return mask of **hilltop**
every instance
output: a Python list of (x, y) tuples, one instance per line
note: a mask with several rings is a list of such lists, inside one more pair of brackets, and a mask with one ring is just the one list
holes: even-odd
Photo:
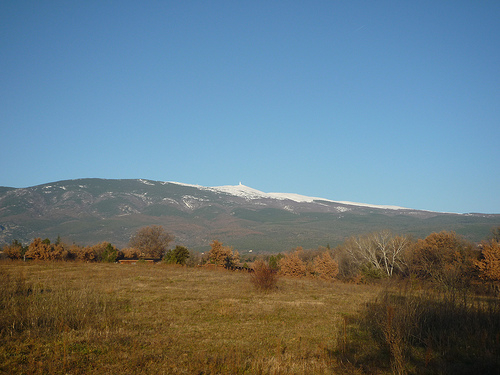
[(176, 237), (176, 242), (194, 249), (204, 250), (213, 239), (217, 239), (240, 250), (269, 251), (283, 251), (297, 246), (310, 247), (333, 245), (342, 242), (347, 236), (383, 229), (424, 237), (433, 231), (453, 230), (473, 241), (479, 241), (487, 237), (491, 228), (500, 225), (500, 215), (482, 214), (455, 214), (416, 210), (408, 208), (339, 201), (288, 193), (265, 193), (244, 185), (209, 187), (172, 182), (165, 182), (140, 179), (112, 180), (108, 179), (75, 179), (44, 184), (26, 188), (0, 187), (0, 243), (10, 243), (14, 238), (27, 243), (35, 237), (56, 238), (59, 234), (65, 242), (74, 242), (83, 245), (107, 240), (121, 247), (126, 246), (131, 235), (140, 227), (153, 224), (161, 225)]

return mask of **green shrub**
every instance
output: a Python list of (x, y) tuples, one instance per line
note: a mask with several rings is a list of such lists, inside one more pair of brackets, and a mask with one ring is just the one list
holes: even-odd
[(360, 269), (361, 273), (365, 281), (376, 280), (381, 279), (385, 277), (384, 272), (380, 269), (376, 268), (371, 264), (364, 264)]
[(168, 250), (164, 258), (163, 259), (166, 263), (171, 264), (176, 264), (185, 265), (190, 256), (190, 252), (189, 251), (186, 247), (177, 245), (174, 249)]
[(118, 257), (118, 249), (115, 247), (110, 243), (106, 243), (106, 246), (102, 252), (100, 258), (102, 262), (115, 263)]

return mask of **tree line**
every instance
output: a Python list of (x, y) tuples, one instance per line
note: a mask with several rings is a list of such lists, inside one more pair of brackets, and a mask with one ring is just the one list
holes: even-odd
[[(395, 277), (414, 277), (439, 283), (451, 288), (464, 287), (477, 280), (498, 285), (500, 281), (500, 227), (492, 229), (492, 238), (479, 244), (472, 243), (453, 232), (443, 231), (438, 233), (434, 232), (425, 238), (415, 240), (411, 236), (395, 234), (387, 230), (350, 237), (333, 249), (328, 246), (305, 250), (301, 246), (284, 254), (260, 255), (259, 261), (264, 262), (267, 267), (278, 275), (294, 277), (316, 277), (328, 280), (340, 279), (345, 281), (364, 282), (376, 279)], [(167, 248), (175, 238), (160, 226), (148, 226), (139, 229), (130, 239), (129, 246), (121, 250), (107, 241), (90, 246), (68, 245), (62, 242), (59, 236), (53, 243), (48, 239), (35, 238), (27, 247), (16, 240), (3, 248), (5, 255), (12, 259), (59, 260), (77, 260), (89, 262), (115, 262), (121, 259), (157, 259), (171, 264), (192, 265), (214, 264), (229, 269), (240, 268), (250, 268), (246, 261), (243, 265), (239, 252), (217, 240), (211, 243), (209, 252), (201, 255), (179, 245), (172, 249)], [(254, 263), (257, 257), (247, 257), (247, 261)]]
[[(422, 239), (415, 239), (408, 235), (398, 235), (386, 230), (350, 237), (332, 250), (329, 246), (312, 249), (295, 248), (288, 252), (264, 256), (260, 256), (259, 262), (264, 262), (267, 267), (278, 275), (292, 277), (316, 277), (326, 280), (340, 280), (359, 283), (386, 278), (414, 278), (439, 284), (450, 289), (467, 288), (474, 284), (485, 283), (491, 286), (496, 290), (500, 291), (500, 228), (493, 228), (491, 238), (479, 244), (474, 244), (452, 231), (435, 232)], [(220, 241), (213, 241), (209, 252), (202, 259), (202, 263), (211, 263), (231, 269), (240, 263), (240, 254), (231, 247), (225, 246)], [(257, 266), (252, 267), (262, 269), (262, 263)]]
[(56, 260), (70, 261), (75, 260), (90, 262), (115, 262), (122, 259), (150, 259), (163, 260), (168, 263), (185, 264), (190, 257), (190, 252), (186, 247), (177, 245), (174, 249), (168, 249), (168, 245), (174, 240), (174, 236), (166, 232), (162, 226), (148, 226), (139, 229), (131, 238), (128, 247), (120, 249), (110, 243), (105, 241), (91, 246), (82, 246), (75, 244), (69, 245), (61, 241), (60, 237), (53, 243), (48, 239), (35, 238), (29, 245), (25, 246), (20, 242), (15, 240), (9, 245), (4, 246), (3, 250), (5, 255), (11, 259)]

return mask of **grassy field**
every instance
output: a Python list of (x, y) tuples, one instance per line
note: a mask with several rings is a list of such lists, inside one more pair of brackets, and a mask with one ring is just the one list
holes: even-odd
[[(446, 351), (431, 337), (425, 335), (426, 328), (408, 331), (408, 327), (414, 327), (419, 320), (440, 322), (426, 314), (429, 306), (405, 295), (381, 298), (382, 286), (333, 283), (310, 279), (279, 279), (277, 290), (267, 293), (260, 292), (254, 288), (247, 273), (147, 264), (130, 265), (68, 262), (22, 262), (2, 261), (0, 265), (0, 278), (2, 285), (0, 292), (0, 372), (11, 374), (117, 374), (332, 374), (453, 373), (452, 368), (441, 364), (439, 354), (463, 356), (461, 352)], [(498, 299), (484, 316), (465, 314), (465, 318), (483, 322), (491, 332), (485, 335), (483, 326), (478, 326), (479, 339), (491, 352), (485, 372), (497, 370), (500, 338)], [(443, 311), (454, 320), (461, 318), (455, 307)], [(473, 351), (472, 362), (482, 356)], [(443, 308), (433, 299), (436, 312)], [(405, 312), (395, 315), (393, 310)]]
[(332, 354), (337, 348), (344, 315), (356, 313), (362, 304), (374, 297), (377, 291), (375, 287), (305, 280), (281, 279), (275, 292), (267, 293), (258, 292), (253, 287), (247, 273), (156, 265), (133, 265), (51, 262), (6, 262), (0, 264), (2, 283), (0, 370), (5, 373), (78, 373), (225, 374), (319, 374), (342, 373)]

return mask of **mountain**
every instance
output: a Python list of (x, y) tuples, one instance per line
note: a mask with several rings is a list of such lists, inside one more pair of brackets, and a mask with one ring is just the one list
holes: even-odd
[(206, 249), (214, 238), (241, 251), (249, 250), (278, 252), (299, 246), (313, 247), (339, 244), (348, 236), (384, 229), (390, 229), (397, 233), (408, 233), (422, 238), (434, 231), (453, 230), (473, 241), (480, 241), (488, 236), (492, 227), (500, 226), (500, 215), (482, 214), (451, 214), (417, 210), (394, 206), (382, 206), (349, 202), (342, 202), (287, 193), (265, 193), (243, 185), (212, 187), (140, 179), (136, 180), (78, 179), (50, 183), (26, 188), (0, 187), (0, 243), (10, 243), (14, 238), (26, 243), (37, 237), (55, 239), (59, 234), (65, 242), (85, 245), (107, 240), (120, 247), (125, 247), (131, 235), (140, 227), (153, 224), (162, 226), (169, 232), (175, 235), (176, 243), (200, 250)]

